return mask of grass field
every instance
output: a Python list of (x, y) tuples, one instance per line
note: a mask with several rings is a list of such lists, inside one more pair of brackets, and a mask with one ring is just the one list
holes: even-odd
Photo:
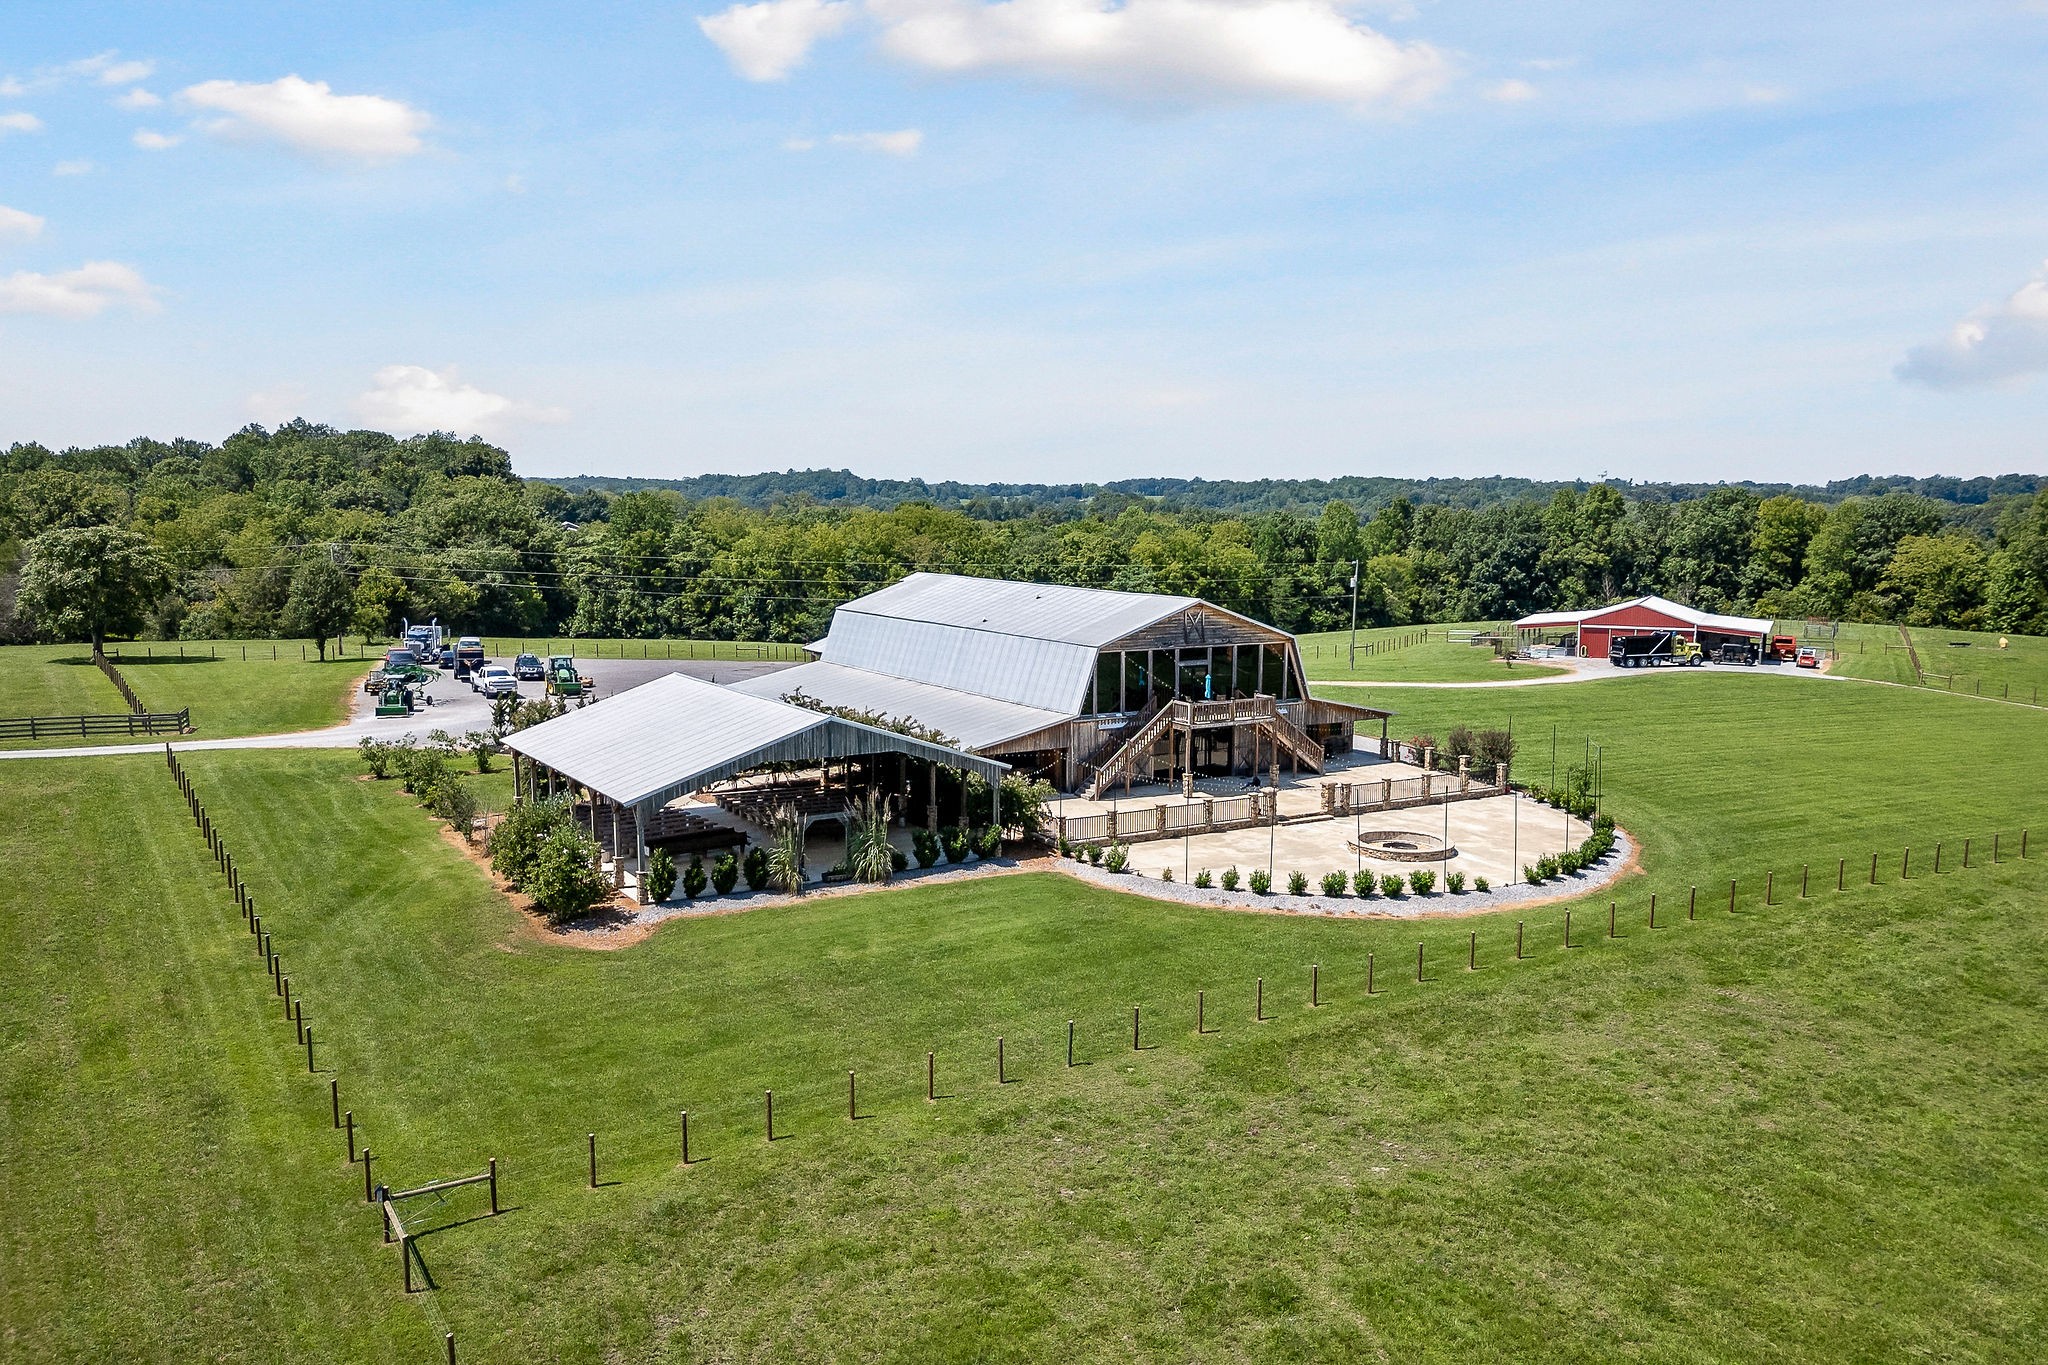
[(1491, 649), (1451, 643), (1444, 637), (1452, 630), (1493, 628), (1486, 623), (1439, 623), (1426, 626), (1390, 627), (1359, 631), (1355, 669), (1352, 665), (1351, 639), (1348, 630), (1300, 636), (1304, 668), (1311, 681), (1476, 682), (1531, 677), (1564, 672), (1555, 666), (1527, 663), (1509, 666), (1495, 657)]
[[(352, 659), (300, 661), (297, 642), (249, 643), (246, 661), (241, 643), (189, 644), (182, 659), (175, 646), (122, 646), (118, 666), (146, 708), (162, 713), (190, 708), (197, 737), (212, 738), (273, 733), (330, 726), (346, 721), (355, 683), (371, 665)], [(84, 646), (0, 646), (0, 715), (121, 714), (128, 709), (124, 700), (92, 662)], [(120, 744), (135, 742), (126, 736), (100, 736), (85, 743)], [(81, 744), (76, 737), (47, 742), (42, 746)], [(274, 643), (280, 657), (274, 661), (269, 655)], [(35, 747), (25, 742), (9, 747)]]
[[(0, 841), (36, 902), (9, 904), (0, 1008), (7, 1038), (3, 1319), (22, 1358), (433, 1359), (444, 1319), (469, 1360), (1610, 1358), (2024, 1358), (2047, 1328), (2038, 1085), (2048, 1053), (2042, 859), (2011, 861), (2017, 828), (2048, 823), (2035, 768), (2048, 717), (1936, 695), (1734, 674), (1623, 685), (1404, 694), (1402, 724), (1514, 723), (1524, 778), (1559, 745), (1603, 744), (1609, 808), (1645, 840), (1648, 877), (1623, 887), (1623, 938), (1604, 940), (1606, 903), (1578, 907), (1575, 952), (1560, 948), (1561, 907), (1422, 925), (1222, 915), (1104, 894), (1047, 873), (677, 923), (621, 953), (564, 949), (531, 934), (391, 784), (356, 782), (347, 756), (313, 753), (192, 754), (190, 768), (244, 866), (380, 1170), (395, 1185), (502, 1162), (511, 1214), (423, 1238), (440, 1291), (405, 1301), (375, 1223), (237, 918), (156, 761), (36, 762), (3, 777), (38, 794)], [(1687, 924), (1683, 888), (1742, 877), (1742, 914), (1717, 890)], [(1900, 843), (1928, 870), (1933, 839), (1948, 840), (1947, 871), (1896, 884)], [(698, 1166), (675, 1164), (676, 1109), (689, 1107)], [(604, 1189), (585, 1189), (585, 1131), (600, 1133)], [(1827, 868), (1808, 903), (1789, 905), (1801, 862)], [(761, 1140), (762, 1089), (773, 1087), (782, 1141)], [(924, 1052), (940, 1054), (941, 1103), (923, 1102)], [(1249, 1022), (1252, 978), (1265, 976), (1271, 1024)], [(860, 1071), (862, 1122), (844, 1119), (846, 1070)], [(1304, 1007), (1309, 963), (1322, 963), (1325, 1009)], [(2007, 831), (2005, 865), (1982, 867), (1991, 830)], [(1221, 1033), (1192, 1036), (1195, 990)], [(1380, 996), (1363, 997), (1364, 954), (1378, 955)], [(1861, 887), (1871, 848), (1886, 851), (1879, 888)], [(1131, 1007), (1142, 1006), (1147, 1051), (1129, 1050)], [(1526, 920), (1531, 959), (1511, 962), (1515, 919)], [(1851, 857), (1850, 893), (1832, 892), (1834, 857)], [(1087, 1066), (1062, 1065), (1070, 1017)], [(1479, 933), (1482, 971), (1463, 971), (1467, 932)], [(1976, 868), (1955, 871), (1963, 836), (1976, 836)], [(1428, 943), (1428, 983), (1412, 980), (1416, 942)], [(1016, 1083), (995, 1085), (995, 1034)], [(1668, 932), (1643, 925), (1655, 889)], [(1759, 904), (1768, 867), (1781, 904)]]
[(1842, 652), (1832, 671), (1850, 676), (1926, 686), (1967, 695), (1985, 695), (2037, 705), (2048, 704), (2048, 638), (1923, 628), (1907, 628), (1925, 680), (1916, 677), (1900, 629), (1892, 626), (1845, 626), (1837, 643)]

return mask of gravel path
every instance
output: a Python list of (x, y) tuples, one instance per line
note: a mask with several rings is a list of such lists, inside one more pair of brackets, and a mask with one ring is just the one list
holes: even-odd
[(1351, 918), (1421, 919), (1489, 912), (1513, 906), (1530, 906), (1575, 898), (1612, 884), (1634, 866), (1636, 845), (1618, 826), (1615, 850), (1590, 869), (1535, 885), (1520, 883), (1482, 893), (1470, 890), (1456, 895), (1440, 889), (1426, 895), (1357, 897), (1293, 896), (1278, 888), (1265, 895), (1209, 889), (1130, 872), (1112, 873), (1088, 863), (1067, 859), (1053, 860), (1058, 871), (1105, 888), (1183, 904), (1239, 911)]

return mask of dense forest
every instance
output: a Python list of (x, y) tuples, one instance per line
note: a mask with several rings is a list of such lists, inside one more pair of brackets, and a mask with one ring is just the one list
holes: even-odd
[[(1355, 560), (1360, 624), (1494, 619), (1653, 591), (1709, 609), (2048, 633), (2048, 481), (2031, 475), (1969, 480), (1858, 479), (1820, 489), (1609, 484), (1538, 485), (1519, 480), (1135, 481), (1100, 487), (886, 483), (830, 473), (708, 477), (629, 489), (636, 481), (519, 479), (505, 449), (436, 433), (407, 439), (295, 422), (271, 432), (253, 425), (216, 444), (184, 440), (53, 451), (30, 442), (11, 446), (0, 466), (0, 625), (10, 639), (81, 638), (91, 630), (182, 639), (389, 632), (406, 616), (476, 632), (810, 640), (823, 633), (835, 605), (920, 568), (1202, 596), (1298, 632), (1348, 624)], [(95, 564), (119, 561), (133, 600), (88, 624), (73, 607)]]

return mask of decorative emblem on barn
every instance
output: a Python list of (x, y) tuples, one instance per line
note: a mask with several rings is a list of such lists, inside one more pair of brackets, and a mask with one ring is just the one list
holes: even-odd
[(1197, 645), (1209, 643), (1209, 631), (1211, 623), (1206, 613), (1192, 608), (1180, 613), (1175, 620), (1180, 630), (1182, 644)]

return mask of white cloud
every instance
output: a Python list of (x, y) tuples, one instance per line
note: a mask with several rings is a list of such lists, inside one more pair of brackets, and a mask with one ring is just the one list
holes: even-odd
[(117, 262), (88, 262), (74, 270), (52, 274), (22, 271), (0, 278), (0, 313), (30, 313), (76, 319), (94, 317), (117, 303), (139, 313), (156, 310), (155, 291), (134, 268)]
[(278, 142), (297, 152), (321, 158), (381, 162), (415, 154), (425, 149), (420, 136), (430, 124), (428, 115), (402, 102), (377, 95), (336, 95), (326, 82), (309, 82), (294, 74), (266, 83), (246, 83), (224, 80), (207, 81), (184, 89), (177, 97), (183, 105), (215, 114), (199, 123), (206, 132), (232, 140)]
[(97, 73), (98, 82), (105, 85), (128, 85), (145, 79), (154, 72), (154, 63), (146, 60), (131, 60), (123, 62), (111, 62), (101, 67)]
[(752, 4), (736, 4), (719, 14), (698, 18), (700, 29), (724, 54), (738, 73), (752, 81), (782, 80), (804, 61), (815, 42), (842, 29), (854, 17), (855, 5), (842, 0), (763, 0)]
[(29, 93), (29, 86), (18, 78), (10, 76), (0, 80), (0, 98), (19, 98)]
[[(942, 74), (1018, 74), (1091, 86), (1122, 96), (1173, 99), (1283, 98), (1327, 101), (1358, 106), (1414, 103), (1429, 96), (1448, 79), (1448, 62), (1425, 42), (1402, 43), (1352, 20), (1341, 0), (1002, 0), (860, 0), (863, 14), (878, 28), (881, 51), (910, 66)], [(705, 32), (749, 80), (781, 79), (797, 66), (817, 40), (847, 24), (853, 4), (829, 5), (817, 0), (766, 0), (699, 20)]]
[(142, 87), (136, 87), (127, 91), (113, 101), (116, 107), (127, 110), (136, 111), (154, 108), (162, 104), (162, 98)]
[(1954, 325), (1942, 340), (1914, 348), (1894, 371), (1899, 380), (1938, 389), (1964, 388), (2005, 381), (2048, 370), (2048, 262), (2043, 268), (2004, 301), (1977, 309)]
[(81, 176), (92, 173), (96, 165), (88, 159), (74, 159), (57, 162), (52, 169), (52, 174), (61, 177)]
[(1500, 81), (1489, 89), (1486, 93), (1487, 98), (1498, 102), (1513, 103), (1525, 102), (1537, 98), (1539, 93), (1537, 87), (1524, 80), (1511, 78)]
[(45, 219), (40, 216), (0, 204), (0, 238), (34, 238), (40, 234), (45, 224)]
[(0, 115), (0, 138), (15, 132), (33, 132), (40, 131), (44, 125), (38, 117), (25, 111), (15, 111)]
[(165, 134), (148, 129), (139, 129), (132, 136), (133, 146), (147, 150), (164, 150), (177, 146), (184, 140), (181, 135)]
[(357, 409), (367, 420), (391, 431), (409, 433), (435, 430), (486, 434), (519, 424), (567, 421), (568, 413), (562, 409), (533, 404), (486, 391), (459, 381), (452, 367), (438, 371), (415, 365), (390, 365), (376, 372), (371, 389), (358, 396)]
[[(924, 135), (918, 128), (885, 132), (837, 133), (824, 138), (824, 145), (840, 146), (903, 158), (914, 156), (920, 150)], [(817, 139), (793, 138), (784, 143), (785, 149), (793, 151), (810, 151), (821, 145)]]

